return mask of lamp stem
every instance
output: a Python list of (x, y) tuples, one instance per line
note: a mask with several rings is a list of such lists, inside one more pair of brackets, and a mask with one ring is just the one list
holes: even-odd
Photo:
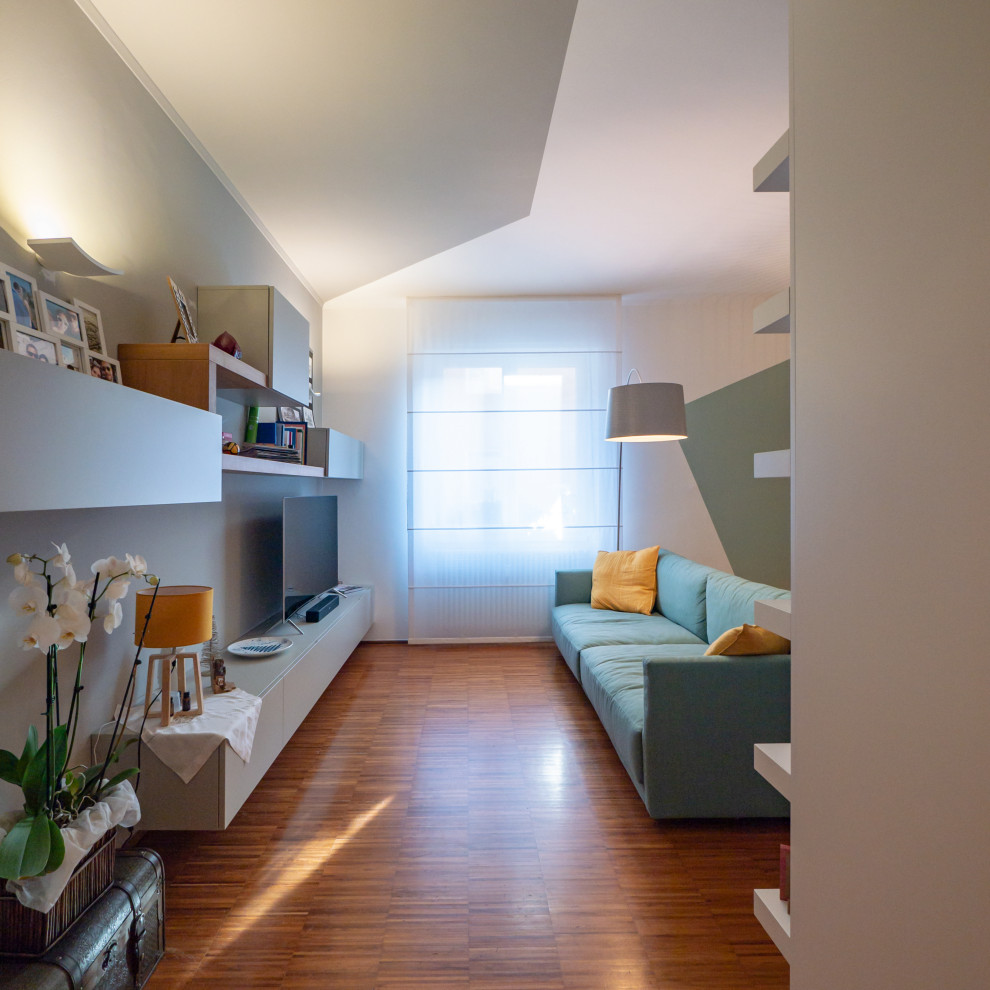
[(616, 552), (620, 549), (621, 518), (622, 512), (622, 463), (623, 443), (619, 441), (618, 464), (617, 506), (616, 545)]

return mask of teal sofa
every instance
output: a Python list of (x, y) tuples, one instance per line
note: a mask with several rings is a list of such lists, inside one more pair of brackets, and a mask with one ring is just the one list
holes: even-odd
[(790, 597), (789, 591), (745, 580), (661, 549), (657, 566), (657, 602), (650, 616), (591, 608), (591, 571), (557, 571), (552, 620), (553, 637), (566, 664), (582, 686), (649, 813), (654, 819), (780, 817), (789, 815), (789, 803), (753, 769), (753, 744), (790, 741), (790, 655), (704, 656), (707, 646), (728, 629), (754, 621), (753, 601)]

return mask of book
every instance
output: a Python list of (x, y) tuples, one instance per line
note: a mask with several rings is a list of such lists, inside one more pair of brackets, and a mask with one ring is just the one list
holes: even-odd
[(779, 875), (780, 893), (780, 898), (790, 913), (790, 850), (791, 848), (789, 844), (780, 844), (780, 871)]

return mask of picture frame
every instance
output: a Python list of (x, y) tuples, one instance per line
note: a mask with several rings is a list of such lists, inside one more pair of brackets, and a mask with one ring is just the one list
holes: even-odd
[(87, 351), (86, 356), (88, 363), (88, 371), (91, 376), (120, 384), (122, 383), (119, 361), (103, 355)]
[(88, 373), (88, 358), (84, 346), (67, 338), (59, 339), (60, 357), (60, 364), (64, 367), (84, 374)]
[(11, 288), (9, 280), (4, 272), (0, 272), (0, 317), (11, 317), (11, 311), (12, 301), (11, 294)]
[(14, 352), (26, 357), (56, 366), (61, 366), (61, 353), (59, 347), (59, 339), (40, 330), (34, 330), (21, 325), (15, 325), (10, 327), (11, 348)]
[(34, 278), (5, 264), (1, 270), (11, 289), (10, 302), (10, 312), (13, 322), (22, 327), (36, 331), (42, 330), (39, 320), (37, 297), (38, 291), (37, 284)]
[(313, 410), (311, 406), (307, 406), (302, 409), (303, 415), (303, 420), (306, 426), (310, 428), (315, 428), (315, 419)]
[(190, 343), (198, 343), (198, 336), (187, 300), (181, 290), (172, 278), (168, 276), (168, 281), (176, 308), (179, 320), (173, 333), (172, 342), (177, 341), (180, 330), (184, 331), (186, 341)]
[(100, 311), (76, 297), (72, 303), (81, 313), (84, 326), (86, 349), (91, 352), (103, 356), (107, 355), (107, 350)]
[(78, 309), (67, 302), (46, 292), (39, 292), (38, 297), (42, 323), (42, 329), (47, 333), (63, 338), (67, 338), (82, 344), (84, 340), (84, 327), (82, 314)]
[(277, 421), (284, 423), (299, 423), (303, 422), (302, 412), (300, 407), (293, 406), (289, 407), (277, 407)]
[(0, 349), (7, 350), (12, 350), (11, 337), (10, 338), (9, 320), (7, 319), (0, 318)]

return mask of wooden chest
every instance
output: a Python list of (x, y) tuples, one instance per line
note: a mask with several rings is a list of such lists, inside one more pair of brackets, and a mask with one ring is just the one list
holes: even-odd
[(78, 920), (46, 954), (34, 960), (0, 959), (0, 987), (11, 990), (117, 990), (143, 987), (164, 951), (164, 880), (162, 862), (158, 854), (148, 849), (118, 851), (113, 884)]

